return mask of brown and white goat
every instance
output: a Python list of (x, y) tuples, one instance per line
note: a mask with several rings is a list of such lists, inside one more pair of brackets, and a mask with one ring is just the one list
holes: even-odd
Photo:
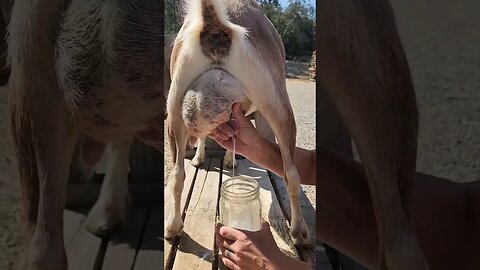
[(23, 195), (23, 204), (27, 227), (27, 245), (20, 269), (51, 270), (68, 269), (63, 237), (63, 210), (65, 202), (66, 185), (76, 141), (81, 137), (85, 138), (82, 148), (83, 160), (89, 164), (95, 164), (100, 157), (107, 142), (112, 144), (107, 170), (100, 197), (89, 215), (89, 229), (95, 233), (102, 234), (109, 232), (122, 217), (129, 198), (127, 183), (127, 172), (130, 141), (136, 137), (163, 152), (164, 91), (163, 70), (164, 66), (163, 43), (163, 1), (153, 0), (140, 1), (64, 0), (15, 0), (9, 26), (8, 55), (11, 66), (10, 89), (11, 129), (15, 146)]
[(172, 177), (172, 189), (174, 200), (174, 209), (167, 221), (165, 235), (168, 239), (181, 233), (183, 226), (180, 203), (185, 175), (184, 160), (186, 147), (189, 135), (204, 137), (219, 125), (229, 120), (233, 103), (241, 102), (244, 109), (249, 112), (257, 110), (272, 129), (279, 142), (281, 151), (292, 211), (291, 234), (297, 243), (307, 243), (309, 239), (308, 231), (300, 210), (299, 200), (300, 178), (293, 161), (296, 136), (296, 125), (286, 89), (285, 72), (285, 51), (280, 37), (255, 0), (197, 0), (188, 2), (186, 16), (182, 27), (175, 40), (170, 65), (172, 80), (167, 101), (167, 115), (168, 138), (174, 162)]

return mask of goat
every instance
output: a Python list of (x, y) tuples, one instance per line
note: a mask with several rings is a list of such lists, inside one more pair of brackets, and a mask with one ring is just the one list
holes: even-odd
[(296, 136), (296, 124), (286, 89), (285, 70), (285, 52), (280, 36), (254, 0), (196, 0), (188, 2), (185, 20), (175, 40), (172, 52), (170, 67), (172, 78), (167, 100), (167, 134), (174, 165), (171, 178), (174, 203), (174, 210), (170, 214), (165, 226), (165, 237), (170, 238), (181, 233), (183, 226), (180, 208), (180, 202), (185, 176), (184, 160), (186, 147), (189, 135), (204, 137), (219, 125), (229, 120), (233, 103), (242, 102), (242, 109), (248, 113), (259, 112), (258, 122), (266, 121), (279, 141), (285, 172), (284, 178), (288, 183), (287, 188), (292, 208), (291, 234), (297, 244), (308, 244), (310, 238), (306, 224), (301, 214), (299, 202), (300, 178), (293, 161)]
[(379, 234), (379, 260), (378, 269), (418, 270), (429, 269), (414, 231), (414, 222), (412, 214), (413, 187), (415, 175), (418, 128), (418, 113), (415, 94), (408, 64), (395, 23), (392, 7), (388, 0), (326, 0), (319, 2), (317, 28), (317, 65), (319, 77), (340, 117), (356, 144), (367, 176)]
[[(197, 149), (193, 158), (191, 164), (196, 167), (200, 167), (204, 163), (205, 157), (205, 142), (206, 138), (197, 138), (192, 135), (188, 141), (190, 143), (187, 145), (192, 147), (196, 145)], [(171, 34), (165, 36), (165, 63), (168, 63), (170, 59), (174, 40), (176, 36)], [(223, 164), (227, 167), (231, 168), (237, 163), (231, 152), (227, 150), (224, 156), (224, 162)], [(165, 99), (167, 99), (169, 90), (171, 76), (168, 64), (165, 68)]]
[(164, 66), (163, 43), (163, 1), (151, 0), (142, 1), (60, 0), (15, 0), (9, 26), (8, 57), (11, 67), (10, 85), (11, 93), (9, 100), (10, 107), (11, 127), (19, 169), (27, 234), (27, 244), (21, 264), (21, 269), (49, 270), (66, 269), (68, 265), (63, 240), (63, 212), (67, 180), (76, 142), (81, 138), (85, 138), (81, 146), (83, 161), (90, 165), (95, 164), (104, 150), (106, 143), (112, 143), (112, 148), (107, 170), (100, 197), (89, 215), (91, 231), (98, 234), (107, 234), (122, 217), (129, 200), (127, 184), (127, 173), (130, 142), (135, 137), (163, 152), (163, 126), (165, 105), (163, 71)]

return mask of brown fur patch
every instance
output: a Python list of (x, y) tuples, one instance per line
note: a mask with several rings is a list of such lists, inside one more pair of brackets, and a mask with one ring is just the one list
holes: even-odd
[(223, 25), (220, 21), (215, 12), (213, 5), (206, 3), (208, 1), (202, 1), (203, 8), (202, 13), (204, 24), (202, 32), (200, 34), (200, 43), (204, 54), (215, 62), (219, 62), (222, 58), (228, 55), (232, 42), (232, 30)]

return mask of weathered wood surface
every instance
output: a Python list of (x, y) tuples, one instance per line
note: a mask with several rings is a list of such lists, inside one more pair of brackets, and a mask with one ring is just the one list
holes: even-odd
[(180, 239), (174, 264), (172, 269), (211, 269), (214, 258), (214, 232), (216, 221), (216, 215), (221, 164), (220, 159), (206, 159), (205, 164), (206, 170), (203, 169), (199, 170), (194, 184), (191, 198), (186, 213), (183, 233)]
[[(231, 170), (222, 167), (222, 157), (206, 158), (205, 164), (201, 168), (197, 169), (189, 165), (190, 161), (186, 159), (186, 180), (182, 197), (182, 209), (184, 209), (184, 231), (182, 235), (170, 241), (165, 240), (165, 269), (212, 269), (218, 262), (218, 252), (214, 240), (214, 230), (218, 214), (219, 186), (221, 182), (232, 176)], [(284, 253), (296, 258), (300, 258), (299, 253), (289, 234), (289, 223), (281, 207), (281, 199), (277, 198), (277, 194), (274, 189), (272, 180), (266, 170), (255, 165), (244, 159), (240, 159), (237, 165), (235, 174), (249, 176), (259, 181), (262, 206), (262, 217), (271, 224), (272, 232), (277, 244)], [(165, 207), (166, 219), (172, 206), (170, 187), (168, 185), (165, 189)], [(305, 207), (306, 211), (310, 211), (309, 215), (315, 219), (315, 208), (311, 206)], [(300, 253), (306, 253), (300, 247)], [(303, 203), (308, 204), (306, 199)]]
[[(302, 191), (299, 197), (302, 214), (307, 225), (309, 230), (310, 236), (310, 241), (313, 245), (316, 240), (315, 235), (316, 222), (316, 218), (315, 207)], [(291, 212), (290, 201), (288, 195), (286, 183), (283, 179), (272, 173), (271, 172), (270, 176), (278, 198), (280, 205), (282, 208), (286, 217), (290, 221), (291, 219)], [(314, 245), (308, 248), (299, 249), (299, 254), (303, 261), (307, 261), (313, 265), (315, 265), (316, 253), (315, 247)]]
[(86, 229), (86, 224), (84, 223), (88, 209), (72, 210), (64, 210), (64, 226), (65, 244), (69, 265), (69, 270), (131, 270), (162, 269), (163, 261), (163, 228), (161, 224), (163, 213), (163, 209), (157, 208), (150, 209), (146, 208), (133, 208), (127, 213), (125, 221), (120, 228), (113, 233), (110, 237), (100, 238), (89, 233)]
[(163, 209), (156, 208), (150, 211), (148, 221), (146, 225), (141, 244), (138, 250), (133, 270), (140, 270), (163, 269), (163, 261), (164, 255), (163, 248)]
[[(185, 160), (186, 172), (186, 176), (184, 184), (184, 188), (182, 193), (181, 202), (181, 208), (182, 216), (185, 211), (185, 206), (186, 206), (191, 194), (191, 187), (194, 182), (198, 169), (190, 165), (190, 160)], [(173, 210), (173, 199), (171, 189), (171, 182), (167, 182), (167, 186), (165, 187), (164, 204), (164, 224), (166, 224), (169, 215)], [(174, 246), (178, 244), (178, 238), (175, 238), (170, 241), (164, 240), (164, 253), (165, 251), (164, 264), (165, 266), (169, 265), (173, 265), (173, 260), (175, 253)], [(203, 169), (206, 163), (204, 163), (202, 167)]]
[[(135, 140), (131, 146), (129, 162), (129, 188), (132, 199), (136, 206), (141, 207), (163, 207), (163, 201), (164, 155), (153, 148)], [(95, 167), (95, 173), (92, 178), (87, 181), (78, 181), (78, 179), (70, 179), (67, 189), (67, 200), (66, 202), (67, 208), (91, 208), (96, 201), (100, 192), (103, 177), (106, 172), (106, 165), (110, 151), (110, 145), (108, 144), (103, 155)], [(81, 168), (74, 168), (79, 170)]]

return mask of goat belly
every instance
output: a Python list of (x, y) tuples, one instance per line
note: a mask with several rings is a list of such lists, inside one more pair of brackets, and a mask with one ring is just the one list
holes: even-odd
[(248, 101), (243, 84), (229, 73), (223, 69), (215, 68), (206, 71), (199, 76), (188, 88), (184, 96), (182, 106), (182, 114), (183, 120), (188, 129), (190, 134), (199, 137), (204, 137), (221, 124), (229, 120), (231, 116), (232, 108), (233, 104), (239, 102), (243, 103)]

